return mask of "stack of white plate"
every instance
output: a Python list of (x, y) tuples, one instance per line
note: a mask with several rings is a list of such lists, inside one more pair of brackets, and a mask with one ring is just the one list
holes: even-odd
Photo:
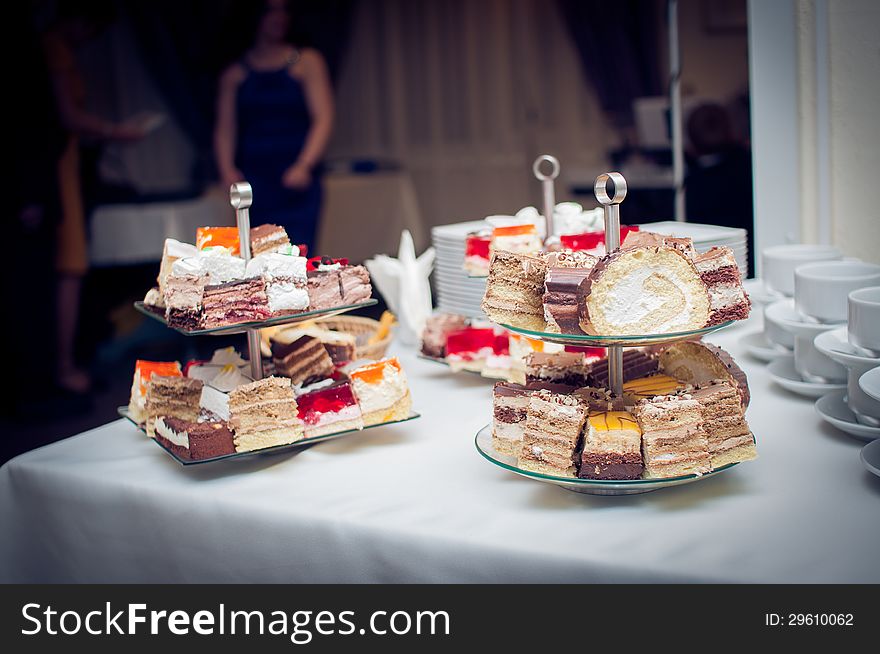
[(472, 221), (435, 227), (432, 231), (432, 243), (436, 251), (434, 274), (435, 288), (437, 296), (437, 309), (442, 312), (454, 313), (474, 318), (484, 318), (480, 305), (486, 286), (486, 278), (477, 278), (469, 277), (463, 268), (465, 251), (465, 239), (468, 233), (489, 226), (483, 221)]
[(689, 237), (693, 240), (694, 246), (698, 252), (704, 252), (714, 246), (726, 246), (732, 250), (743, 277), (747, 274), (748, 249), (747, 242), (747, 233), (745, 229), (694, 223), (667, 221), (641, 225), (640, 228), (647, 231), (679, 237)]

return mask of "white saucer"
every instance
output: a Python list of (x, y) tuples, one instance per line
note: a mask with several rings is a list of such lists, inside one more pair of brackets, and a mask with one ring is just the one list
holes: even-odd
[(845, 395), (845, 390), (838, 390), (825, 395), (815, 402), (815, 409), (821, 418), (835, 427), (861, 440), (870, 441), (880, 438), (880, 427), (871, 427), (857, 422), (855, 416), (846, 404)]
[(863, 463), (868, 470), (875, 475), (880, 476), (880, 439), (877, 439), (862, 448), (860, 455), (860, 457)]
[(804, 381), (794, 367), (794, 356), (780, 356), (771, 361), (767, 367), (768, 373), (775, 382), (787, 390), (800, 395), (812, 398), (817, 398), (834, 391), (844, 392), (846, 388), (846, 383), (817, 383)]
[(770, 343), (766, 338), (763, 332), (755, 332), (745, 336), (740, 339), (740, 343), (744, 346), (749, 354), (760, 361), (769, 362), (780, 356), (791, 356), (793, 351), (781, 345)]
[(763, 305), (772, 303), (780, 300), (787, 299), (785, 295), (767, 290), (762, 280), (758, 279), (751, 279), (744, 282), (743, 286), (752, 302)]
[(880, 401), (880, 366), (879, 366), (868, 371), (861, 376), (859, 380), (859, 386), (867, 395), (876, 400)]
[(792, 297), (774, 302), (767, 307), (764, 315), (765, 319), (777, 326), (795, 335), (817, 335), (840, 327), (840, 324), (812, 322), (804, 319), (796, 309)]
[(880, 358), (871, 357), (856, 349), (848, 340), (847, 325), (819, 334), (814, 340), (815, 348), (833, 360), (847, 367), (860, 366), (880, 365)]

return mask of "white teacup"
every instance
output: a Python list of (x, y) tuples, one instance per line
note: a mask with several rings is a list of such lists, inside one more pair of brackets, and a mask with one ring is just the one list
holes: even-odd
[(801, 315), (825, 323), (842, 323), (848, 319), (848, 295), (851, 291), (870, 286), (880, 285), (880, 265), (858, 261), (832, 261), (827, 262), (804, 264), (795, 269), (795, 307)]
[(773, 293), (779, 293), (791, 297), (794, 293), (794, 273), (796, 268), (805, 263), (836, 260), (842, 259), (842, 255), (834, 246), (802, 244), (789, 244), (768, 247), (761, 251), (761, 277), (768, 292)]
[(867, 351), (871, 356), (880, 356), (880, 286), (872, 286), (850, 292), (848, 298), (848, 340), (853, 345)]
[(871, 426), (880, 426), (880, 402), (864, 392), (859, 385), (859, 378), (877, 365), (873, 364), (851, 364), (848, 368), (847, 403), (860, 423)]
[(794, 349), (794, 335), (789, 331), (785, 329), (775, 322), (767, 319), (767, 310), (772, 304), (767, 304), (763, 306), (764, 316), (764, 336), (768, 343), (775, 345), (779, 345), (789, 350)]
[[(848, 379), (847, 370), (844, 366), (830, 358), (816, 348), (814, 344), (814, 339), (817, 334), (816, 330), (812, 332), (805, 331), (796, 334), (794, 338), (794, 362), (795, 368), (804, 381), (815, 383), (842, 383)], [(833, 326), (828, 326), (828, 329), (833, 329)]]

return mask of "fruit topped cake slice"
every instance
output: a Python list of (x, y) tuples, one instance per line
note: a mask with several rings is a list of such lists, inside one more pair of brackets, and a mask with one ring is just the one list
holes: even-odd
[(491, 328), (466, 327), (449, 333), (446, 340), (446, 361), (453, 370), (457, 371), (462, 370), (481, 371), (485, 365), (487, 357), (493, 354), (495, 343), (495, 331)]
[(467, 320), (464, 316), (456, 314), (439, 313), (431, 316), (427, 319), (421, 338), (421, 354), (427, 357), (436, 358), (445, 358), (448, 334), (464, 329), (467, 324)]
[(350, 371), (349, 377), (363, 414), (364, 425), (369, 426), (386, 422), (402, 420), (410, 415), (412, 402), (406, 376), (396, 356), (382, 360), (365, 364)]
[(490, 257), (490, 253), (491, 235), (487, 232), (476, 232), (467, 235), (465, 241), (465, 249), (464, 268), (467, 273), (472, 276), (484, 276), (488, 274)]
[(237, 227), (225, 227), (198, 227), (196, 234), (196, 247), (200, 250), (217, 247), (228, 248), (232, 255), (238, 255), (240, 250), (239, 231)]
[(495, 227), (492, 232), (491, 245), (491, 251), (503, 251), (521, 253), (535, 253), (541, 250), (543, 246), (535, 226), (532, 222), (523, 224)]
[(590, 411), (585, 431), (583, 449), (580, 457), (578, 474), (579, 478), (606, 480), (628, 480), (640, 478), (644, 468), (641, 450), (641, 431), (635, 417), (626, 411)]
[(297, 397), (299, 417), (304, 423), (306, 438), (315, 437), (345, 431), (364, 428), (364, 424), (361, 410), (354, 396), (351, 384), (347, 381), (340, 381), (303, 393)]
[(143, 424), (146, 420), (145, 406), (148, 384), (153, 375), (157, 375), (167, 377), (182, 376), (181, 365), (177, 362), (159, 362), (143, 360), (137, 360), (134, 373), (128, 409), (130, 419), (139, 424)]

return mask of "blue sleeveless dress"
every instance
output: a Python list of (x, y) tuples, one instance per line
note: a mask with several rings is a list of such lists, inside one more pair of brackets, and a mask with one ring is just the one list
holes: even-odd
[(284, 171), (296, 161), (304, 145), (311, 123), (304, 90), (300, 81), (291, 76), (287, 66), (277, 70), (263, 71), (254, 70), (243, 62), (248, 74), (239, 87), (237, 95), (237, 132), (236, 165), (253, 188), (254, 200), (251, 212), (253, 224), (278, 224), (286, 229), (293, 244), (308, 244), (310, 256), (315, 255), (314, 245), (322, 198), (322, 193), (318, 169), (313, 170), (313, 178), (309, 187), (299, 190), (284, 188), (281, 179)]

